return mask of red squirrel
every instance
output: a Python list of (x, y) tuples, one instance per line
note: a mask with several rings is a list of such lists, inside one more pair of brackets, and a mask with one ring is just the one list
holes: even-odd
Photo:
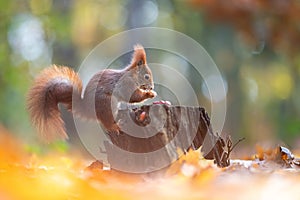
[[(52, 65), (51, 67), (44, 69), (36, 79), (28, 94), (27, 104), (31, 120), (33, 124), (38, 130), (42, 138), (48, 142), (59, 139), (68, 139), (58, 106), (59, 103), (63, 104), (72, 112), (76, 115), (86, 118), (97, 118), (101, 123), (107, 132), (119, 134), (120, 129), (117, 122), (115, 122), (113, 112), (118, 102), (125, 102), (130, 103), (141, 102), (145, 100), (156, 96), (153, 80), (152, 73), (146, 62), (146, 54), (144, 48), (140, 45), (135, 45), (134, 52), (130, 64), (122, 70), (107, 69), (100, 71), (93, 76), (87, 85), (82, 97), (82, 82), (78, 74), (69, 67)], [(76, 105), (73, 109), (71, 105)]]

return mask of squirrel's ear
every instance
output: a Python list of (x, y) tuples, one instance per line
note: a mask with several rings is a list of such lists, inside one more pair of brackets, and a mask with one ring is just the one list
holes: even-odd
[(130, 66), (130, 68), (132, 68), (146, 64), (146, 54), (144, 48), (140, 45), (138, 44), (134, 46), (134, 51), (132, 59)]

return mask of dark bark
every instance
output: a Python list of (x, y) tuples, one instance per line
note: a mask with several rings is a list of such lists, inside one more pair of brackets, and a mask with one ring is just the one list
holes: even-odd
[[(209, 117), (204, 108), (200, 107), (171, 106), (165, 105), (145, 105), (140, 107), (128, 107), (118, 110), (117, 121), (122, 130), (119, 135), (112, 133), (108, 133), (111, 140), (112, 144), (107, 143), (106, 146), (109, 164), (113, 167), (122, 163), (123, 167), (127, 164), (134, 163), (140, 165), (137, 171), (143, 170), (144, 165), (150, 169), (158, 167), (158, 165), (164, 166), (180, 157), (179, 148), (182, 152), (186, 152), (190, 149), (196, 150), (202, 146), (201, 150), (205, 159), (213, 159), (219, 167), (225, 167), (229, 165), (229, 157), (231, 142), (229, 138), (226, 142), (217, 134), (213, 133)], [(136, 155), (140, 155), (138, 159)], [(153, 155), (149, 156), (152, 152)]]

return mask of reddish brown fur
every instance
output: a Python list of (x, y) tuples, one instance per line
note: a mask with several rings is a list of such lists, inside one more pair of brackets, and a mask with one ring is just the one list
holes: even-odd
[(148, 63), (146, 61), (146, 54), (144, 49), (143, 46), (142, 46), (138, 44), (134, 46), (134, 54), (133, 54), (131, 62), (130, 67), (135, 67), (140, 60), (142, 60), (144, 64)]
[[(119, 127), (112, 114), (111, 103), (112, 95), (113, 91), (117, 91), (119, 100), (131, 102), (140, 102), (146, 99), (154, 97), (156, 93), (152, 90), (154, 86), (151, 71), (146, 64), (146, 55), (144, 49), (141, 45), (135, 45), (134, 50), (133, 57), (129, 66), (122, 70), (106, 69), (95, 74), (86, 87), (83, 100), (81, 98), (82, 84), (78, 74), (68, 67), (58, 67), (54, 65), (42, 71), (36, 80), (28, 95), (28, 108), (32, 122), (37, 128), (42, 138), (49, 142), (58, 139), (65, 139), (68, 137), (65, 131), (63, 120), (61, 119), (58, 107), (58, 103), (63, 103), (74, 113), (85, 118), (92, 119), (96, 117), (102, 124), (108, 132), (115, 133), (119, 133)], [(72, 100), (80, 103), (76, 110), (72, 109)], [(149, 88), (147, 91), (141, 90), (141, 86)], [(127, 94), (132, 96), (128, 99), (124, 98)], [(150, 78), (144, 79), (145, 72)], [(118, 84), (122, 77), (125, 77), (120, 84)], [(136, 66), (142, 60), (142, 65)], [(94, 116), (95, 110), (97, 115)]]
[(44, 69), (36, 79), (32, 87), (29, 91), (27, 99), (27, 104), (30, 116), (32, 123), (36, 126), (39, 131), (41, 137), (47, 141), (52, 141), (55, 139), (64, 139), (68, 138), (68, 137), (64, 129), (64, 124), (62, 119), (61, 119), (59, 110), (57, 105), (47, 105), (48, 102), (46, 102), (47, 98), (48, 92), (49, 88), (56, 82), (60, 81), (64, 81), (77, 89), (80, 93), (82, 89), (82, 83), (77, 73), (75, 73), (72, 69), (63, 66), (59, 67), (55, 65), (51, 66), (51, 67)]

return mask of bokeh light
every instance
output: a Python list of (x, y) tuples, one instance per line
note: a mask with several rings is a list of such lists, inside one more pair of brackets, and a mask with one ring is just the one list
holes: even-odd
[(45, 41), (45, 35), (44, 30), (42, 26), (42, 22), (36, 17), (30, 14), (21, 14), (16, 16), (12, 19), (12, 23), (10, 28), (8, 32), (8, 40), (14, 53), (17, 55), (19, 54), (24, 59), (28, 61), (32, 61), (36, 60), (40, 57), (47, 52), (47, 45)]

